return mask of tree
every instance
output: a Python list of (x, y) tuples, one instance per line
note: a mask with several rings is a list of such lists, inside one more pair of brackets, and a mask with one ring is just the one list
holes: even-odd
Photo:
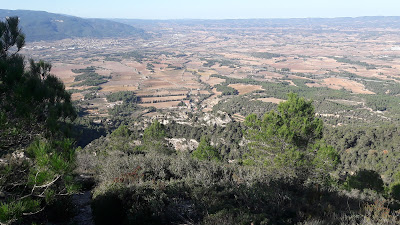
[(120, 125), (117, 129), (112, 132), (110, 136), (110, 146), (112, 150), (114, 150), (126, 152), (130, 150), (132, 150), (132, 146), (130, 142), (131, 142), (131, 137), (130, 139), (131, 132), (126, 125)]
[(323, 141), (319, 141), (311, 147), (315, 153), (314, 157), (312, 161), (313, 170), (311, 172), (310, 176), (314, 182), (321, 184), (326, 184), (331, 181), (330, 176), (326, 176), (330, 172), (335, 170), (337, 166), (340, 162), (340, 157), (338, 153), (332, 146), (328, 145)]
[[(0, 193), (5, 195), (0, 204), (0, 223), (23, 223), (23, 216), (33, 215), (56, 207), (45, 207), (61, 201), (62, 196), (67, 196), (77, 189), (73, 181), (72, 172), (75, 166), (75, 151), (72, 140), (66, 139), (64, 134), (60, 131), (62, 120), (70, 119), (72, 120), (76, 117), (76, 113), (72, 105), (70, 95), (65, 89), (64, 84), (56, 77), (50, 74), (51, 65), (42, 61), (36, 63), (30, 59), (30, 70), (25, 70), (24, 57), (18, 53), (25, 44), (25, 37), (18, 26), (19, 22), (18, 17), (10, 17), (0, 23), (0, 157), (6, 157), (5, 163), (0, 164)], [(40, 139), (33, 142), (33, 138)]]
[(144, 150), (153, 150), (164, 153), (169, 154), (172, 152), (168, 147), (165, 138), (166, 138), (166, 134), (164, 125), (162, 124), (157, 120), (155, 120), (151, 125), (144, 130), (143, 137), (143, 144)]
[(357, 172), (357, 173), (349, 177), (348, 178), (346, 184), (348, 188), (361, 190), (368, 189), (374, 190), (378, 192), (383, 192), (384, 188), (384, 184), (383, 181), (380, 176), (376, 171), (370, 170), (362, 169), (358, 171)]
[(393, 198), (399, 201), (400, 201), (400, 172), (397, 172), (394, 176), (394, 182), (390, 184), (389, 189), (389, 193), (391, 196)]
[[(25, 44), (25, 36), (22, 32), (18, 25), (19, 23), (19, 18), (17, 17), (7, 17), (5, 22), (1, 21), (0, 24), (0, 55), (1, 59), (5, 59), (6, 58), (15, 56)], [(15, 52), (10, 52), (9, 50), (15, 46), (16, 48)]]
[(221, 157), (218, 151), (215, 147), (211, 146), (210, 142), (204, 135), (203, 137), (202, 135), (201, 140), (196, 150), (192, 152), (192, 156), (200, 160), (208, 160), (221, 161)]
[(166, 136), (164, 125), (162, 124), (157, 120), (155, 120), (151, 125), (144, 130), (143, 137), (143, 141), (147, 143), (151, 143), (160, 141), (164, 140), (164, 139)]
[(394, 183), (390, 185), (389, 188), (389, 192), (392, 198), (396, 199), (396, 200), (400, 201), (400, 183)]
[[(60, 128), (59, 119), (75, 119), (76, 113), (71, 102), (71, 96), (65, 89), (64, 84), (56, 77), (50, 74), (51, 65), (43, 61), (35, 62), (30, 59), (30, 70), (25, 71), (24, 57), (18, 53), (25, 44), (25, 36), (18, 27), (18, 17), (10, 17), (4, 22), (0, 21), (0, 116), (7, 119), (0, 121), (0, 129), (5, 132), (0, 132), (0, 148), (9, 148), (24, 145), (28, 145), (32, 140), (31, 138), (46, 131), (48, 135), (56, 135)], [(18, 132), (9, 132), (13, 130)]]
[(332, 170), (337, 164), (339, 160), (338, 155), (334, 149), (321, 141), (323, 126), (322, 120), (315, 116), (314, 108), (311, 101), (308, 101), (303, 98), (299, 98), (296, 94), (290, 93), (287, 101), (279, 103), (277, 111), (272, 111), (266, 113), (261, 120), (254, 114), (247, 116), (245, 122), (247, 128), (245, 131), (245, 137), (250, 141), (249, 145), (250, 151), (244, 155), (244, 163), (249, 165), (254, 164), (272, 165), (279, 167), (283, 167), (288, 169), (284, 172), (303, 177), (308, 177), (312, 169), (317, 168), (320, 170)]

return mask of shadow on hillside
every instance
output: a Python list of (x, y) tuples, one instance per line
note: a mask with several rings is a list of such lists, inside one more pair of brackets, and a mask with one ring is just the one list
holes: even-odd
[(149, 186), (142, 186), (110, 190), (104, 194), (95, 198), (92, 204), (96, 224), (111, 224), (116, 221), (112, 218), (119, 218), (121, 224), (179, 224), (183, 223), (220, 224), (296, 224), (311, 219), (322, 221), (329, 221), (328, 225), (342, 222), (341, 216), (357, 214), (364, 203), (359, 200), (341, 195), (337, 192), (321, 191), (314, 187), (306, 187), (296, 181), (274, 180), (267, 183), (257, 183), (250, 186), (235, 183), (213, 185), (209, 187), (172, 182), (168, 184)]
[(72, 129), (73, 131), (73, 136), (75, 137), (76, 141), (76, 145), (81, 147), (83, 148), (88, 144), (94, 140), (106, 135), (106, 131), (104, 127), (100, 126), (95, 126), (91, 125), (87, 126), (88, 125), (77, 124), (79, 125), (74, 125)]

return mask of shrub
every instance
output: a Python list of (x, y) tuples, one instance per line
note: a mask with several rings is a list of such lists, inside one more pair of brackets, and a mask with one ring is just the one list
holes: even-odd
[(360, 190), (369, 189), (377, 191), (379, 193), (383, 192), (384, 188), (384, 184), (383, 181), (380, 176), (376, 171), (363, 169), (358, 171), (355, 175), (348, 177), (347, 181), (346, 182), (347, 187), (351, 189), (351, 188)]
[(208, 160), (221, 161), (221, 157), (218, 151), (215, 147), (211, 146), (209, 142), (205, 136), (203, 136), (200, 141), (199, 145), (196, 150), (192, 152), (192, 156), (197, 159), (202, 160)]
[(395, 199), (400, 201), (400, 183), (394, 183), (390, 185), (389, 188), (389, 192), (391, 197)]

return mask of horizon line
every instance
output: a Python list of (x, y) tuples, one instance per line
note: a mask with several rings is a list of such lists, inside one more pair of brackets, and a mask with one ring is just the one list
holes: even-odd
[(180, 20), (210, 20), (208, 21), (215, 20), (260, 20), (289, 19), (333, 19), (350, 18), (354, 19), (358, 18), (373, 17), (400, 17), (400, 15), (396, 16), (392, 15), (373, 15), (351, 16), (345, 16), (321, 17), (317, 16), (303, 17), (249, 17), (227, 18), (137, 18), (115, 17), (85, 17), (68, 14), (62, 13), (51, 12), (43, 10), (16, 9), (0, 9), (0, 10), (15, 11), (27, 11), (40, 12), (44, 12), (52, 14), (58, 14), (60, 15), (76, 17), (86, 19), (115, 19), (138, 20), (150, 20), (157, 21)]
[(286, 20), (293, 19), (335, 19), (350, 18), (354, 19), (358, 18), (362, 18), (371, 17), (369, 18), (378, 17), (399, 17), (400, 19), (400, 15), (398, 16), (384, 16), (378, 15), (380, 16), (349, 16), (329, 17), (268, 17), (257, 17), (251, 18), (253, 17), (245, 18), (177, 18), (161, 19), (149, 18), (145, 19), (141, 18), (128, 18), (108, 17), (101, 18), (103, 17), (81, 17), (79, 18), (90, 19), (118, 19), (137, 20), (157, 20), (161, 21), (172, 20), (268, 20), (281, 19), (283, 20), (288, 19)]

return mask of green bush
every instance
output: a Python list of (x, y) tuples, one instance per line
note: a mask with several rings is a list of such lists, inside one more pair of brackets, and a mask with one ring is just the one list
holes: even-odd
[(199, 145), (196, 150), (192, 152), (192, 156), (197, 159), (202, 160), (208, 160), (221, 161), (221, 157), (218, 151), (215, 147), (211, 146), (208, 139), (204, 136), (203, 136), (200, 141)]
[(39, 200), (35, 200), (28, 198), (29, 199), (16, 200), (12, 200), (8, 202), (1, 202), (0, 205), (0, 222), (5, 223), (9, 223), (21, 220), (24, 212), (25, 213), (34, 212), (39, 210), (40, 208), (40, 202)]
[(370, 170), (361, 169), (347, 179), (346, 184), (347, 188), (360, 190), (369, 189), (377, 191), (379, 193), (383, 192), (384, 188), (384, 184), (380, 176), (376, 171)]
[(399, 201), (400, 201), (400, 183), (394, 183), (389, 186), (389, 192), (391, 197)]
[(238, 90), (235, 89), (231, 87), (218, 84), (214, 86), (218, 89), (216, 90), (223, 93), (220, 95), (237, 95), (239, 94)]
[(121, 91), (119, 92), (115, 92), (110, 94), (106, 96), (107, 101), (110, 102), (122, 101), (125, 103), (135, 103), (139, 101), (141, 99), (137, 96), (136, 96), (134, 92), (130, 91)]
[[(76, 192), (79, 188), (73, 178), (73, 172), (75, 168), (75, 151), (73, 147), (73, 142), (68, 139), (60, 141), (55, 141), (37, 140), (29, 146), (26, 152), (30, 159), (21, 159), (15, 162), (11, 161), (7, 166), (0, 166), (0, 174), (2, 190), (8, 193), (8, 194), (1, 206), (2, 223), (10, 222), (7, 220), (23, 221), (22, 213), (31, 214), (35, 214), (42, 211), (47, 212), (51, 212), (47, 218), (59, 220), (68, 218), (73, 212), (71, 204), (67, 204), (71, 194)], [(59, 215), (55, 217), (51, 217), (51, 215)], [(63, 202), (62, 207), (59, 203)]]

